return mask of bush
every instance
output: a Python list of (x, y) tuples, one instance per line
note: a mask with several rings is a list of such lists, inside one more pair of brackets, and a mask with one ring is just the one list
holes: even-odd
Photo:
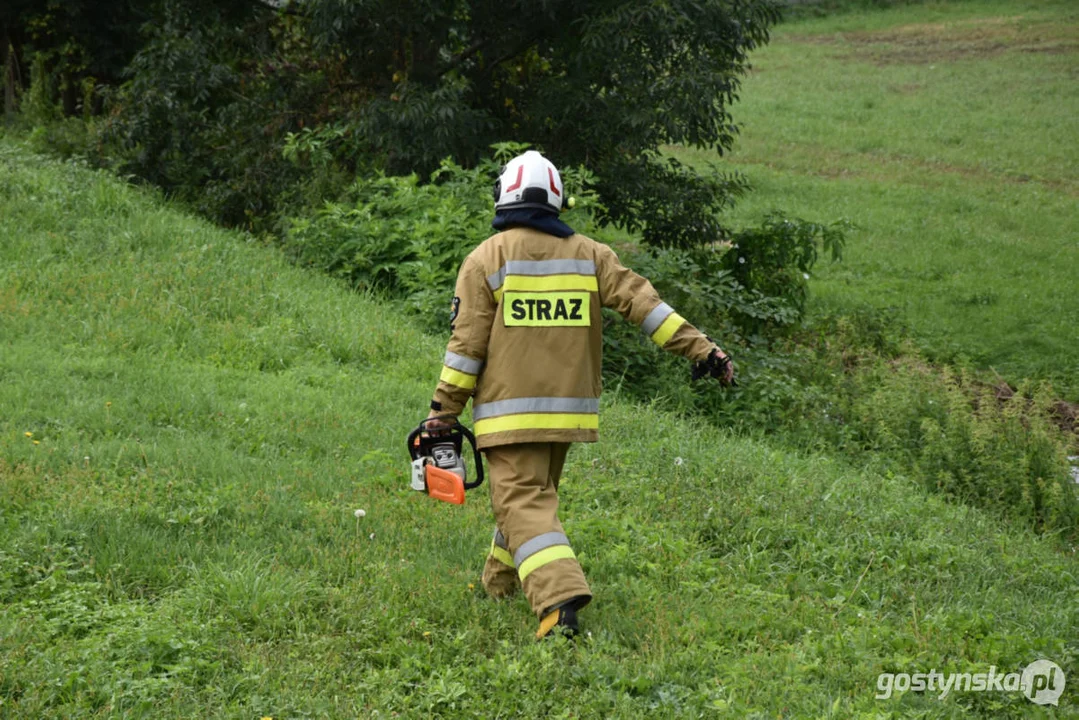
[(52, 155), (65, 159), (76, 157), (85, 157), (93, 152), (94, 141), (92, 132), (85, 121), (79, 118), (61, 118), (52, 122), (36, 126), (29, 134), (29, 145), (35, 152)]
[(405, 299), (408, 306), (424, 315), (439, 300), (447, 307), (460, 262), (485, 234), (482, 216), (470, 207), (474, 188), (470, 178), (457, 165), (445, 164), (440, 172), (445, 183), (421, 185), (417, 176), (397, 177), (378, 176), (373, 179), (358, 181), (348, 192), (350, 202), (327, 204), (312, 216), (292, 219), (285, 237), (285, 249), (301, 264), (315, 267), (347, 280), (354, 287), (374, 290)]
[[(493, 233), (490, 224), (492, 217), (491, 188), (502, 164), (528, 147), (513, 142), (494, 145), (494, 157), (469, 170), (446, 158), (424, 185), (415, 174), (403, 177), (382, 175), (358, 179), (346, 192), (344, 201), (326, 203), (317, 212), (288, 219), (283, 241), (286, 251), (302, 265), (314, 267), (344, 279), (355, 288), (378, 291), (403, 300), (405, 306), (422, 319), (428, 331), (446, 331), (449, 305), (460, 264), (476, 245)], [(564, 183), (583, 205), (599, 206), (591, 187), (594, 178), (584, 169), (564, 168), (562, 172)], [(591, 221), (586, 213), (572, 210), (566, 219), (571, 223)]]
[(848, 402), (862, 448), (901, 458), (926, 489), (1027, 522), (1038, 530), (1079, 532), (1079, 496), (1069, 476), (1068, 437), (1055, 425), (1052, 414), (1053, 394), (1049, 383), (1021, 387), (1013, 394), (976, 381), (969, 371), (930, 367), (910, 355), (890, 363), (880, 363), (860, 375)]
[[(502, 164), (528, 146), (512, 143), (495, 145), (494, 157), (469, 170), (447, 158), (423, 185), (417, 175), (361, 177), (346, 192), (344, 201), (326, 203), (317, 212), (288, 219), (283, 244), (296, 261), (346, 279), (353, 287), (376, 290), (405, 299), (408, 306), (425, 316), (450, 298), (460, 263), (477, 244), (492, 233), (490, 187)], [(770, 214), (761, 226), (734, 233), (734, 242), (692, 249), (621, 248), (624, 262), (652, 280), (662, 296), (703, 327), (737, 345), (760, 344), (794, 326), (804, 316), (807, 275), (823, 250), (839, 260), (845, 238), (842, 224), (827, 226)], [(565, 218), (580, 231), (601, 237), (593, 216), (606, 211), (593, 189), (597, 179), (582, 168), (563, 168), (564, 182), (585, 210), (573, 211)], [(318, 165), (326, 143), (314, 132), (292, 138), (286, 152), (292, 160)], [(620, 338), (614, 333), (606, 350), (624, 375)]]

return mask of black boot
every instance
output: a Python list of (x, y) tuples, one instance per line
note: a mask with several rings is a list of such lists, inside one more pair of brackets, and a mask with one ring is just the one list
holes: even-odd
[(579, 632), (579, 627), (577, 617), (577, 610), (583, 607), (591, 599), (586, 596), (576, 596), (550, 608), (545, 613), (536, 634), (537, 641), (558, 634), (570, 639), (575, 638)]

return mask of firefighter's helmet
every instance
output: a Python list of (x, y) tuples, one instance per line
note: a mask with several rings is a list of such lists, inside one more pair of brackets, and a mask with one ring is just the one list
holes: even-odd
[(568, 205), (559, 171), (553, 164), (537, 151), (530, 150), (514, 158), (507, 163), (494, 186), (495, 211), (525, 208), (543, 209), (557, 213)]

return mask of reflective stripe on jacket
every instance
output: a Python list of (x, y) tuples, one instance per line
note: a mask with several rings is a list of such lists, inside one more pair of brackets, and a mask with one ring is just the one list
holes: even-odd
[(434, 399), (445, 413), (459, 414), (471, 396), (477, 441), (481, 448), (520, 442), (590, 442), (598, 440), (598, 415), (601, 386), (602, 307), (612, 308), (636, 325), (660, 347), (695, 361), (704, 359), (715, 345), (660, 299), (650, 282), (621, 264), (613, 249), (577, 233), (564, 239), (523, 227), (515, 227), (488, 238), (465, 259), (458, 275), (451, 337)]

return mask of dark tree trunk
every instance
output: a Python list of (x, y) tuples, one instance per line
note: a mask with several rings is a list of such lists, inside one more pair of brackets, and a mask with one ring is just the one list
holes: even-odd
[(61, 87), (61, 97), (64, 117), (74, 116), (77, 112), (77, 106), (79, 99), (79, 87), (77, 83), (70, 73), (66, 72), (62, 74)]
[(16, 108), (16, 95), (15, 90), (17, 77), (16, 72), (16, 55), (5, 27), (0, 50), (0, 69), (3, 75), (2, 79), (4, 90), (4, 111), (5, 119), (9, 121), (13, 118)]

